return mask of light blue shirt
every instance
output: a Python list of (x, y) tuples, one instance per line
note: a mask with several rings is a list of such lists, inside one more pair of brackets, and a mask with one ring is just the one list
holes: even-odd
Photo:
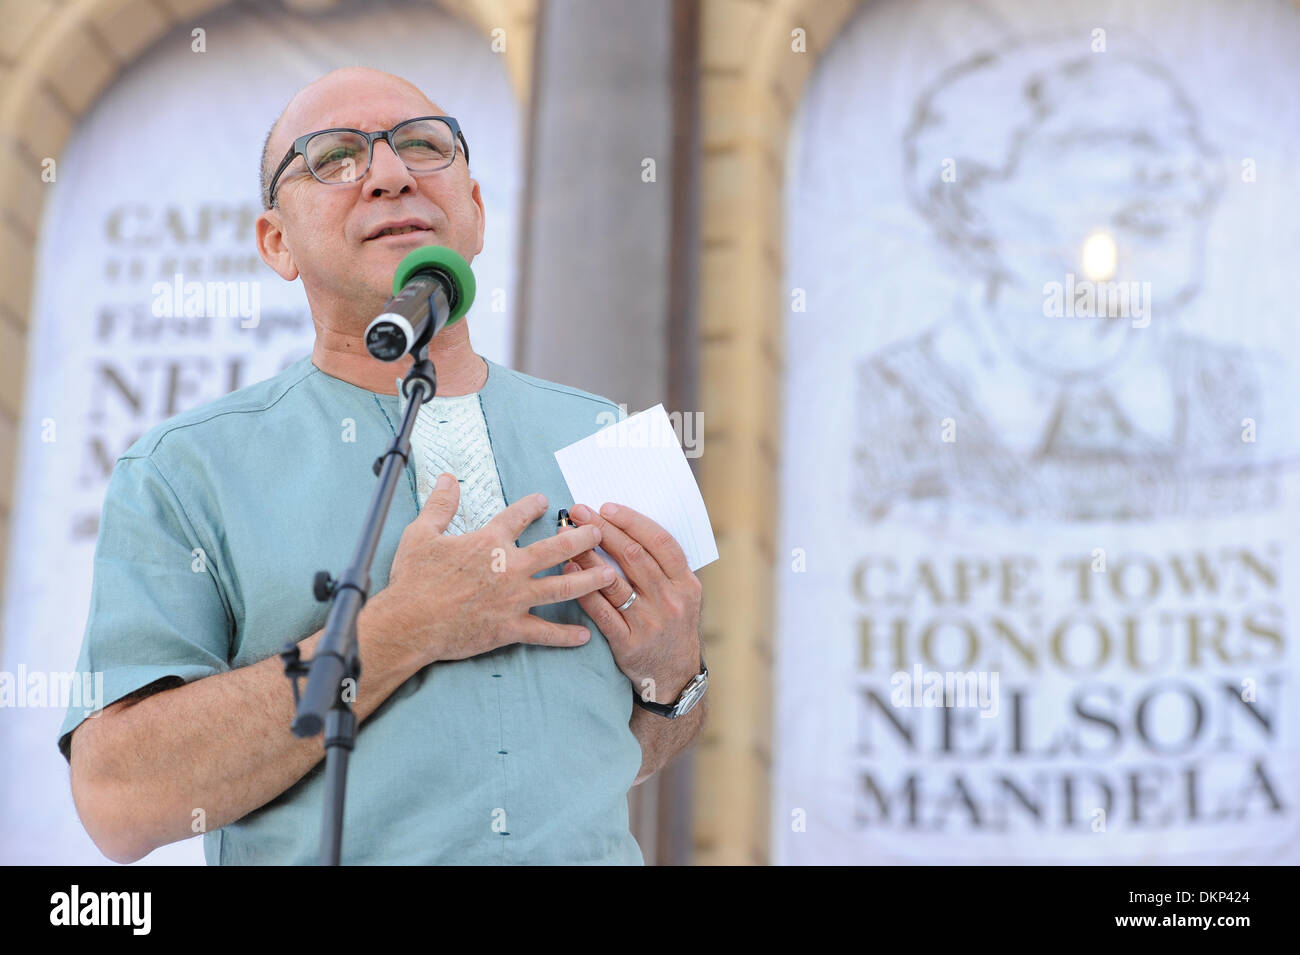
[[(256, 663), (322, 628), (328, 608), (310, 593), (315, 571), (341, 572), (351, 558), (376, 481), (370, 466), (400, 427), (400, 397), (376, 394), (332, 377), (304, 358), (275, 377), (168, 420), (141, 438), (116, 464), (107, 492), (96, 551), (91, 607), (78, 667), (83, 672), (103, 671), (105, 706), (164, 677), (187, 682)], [(532, 609), (546, 620), (588, 626), (593, 638), (580, 648), (514, 644), (469, 659), (432, 663), (404, 683), (360, 727), (348, 774), (342, 859), (345, 863), (550, 864), (644, 864), (628, 825), (627, 796), (641, 765), (641, 747), (629, 727), (634, 692), (598, 627), (574, 600)], [(517, 538), (520, 548), (555, 532), (556, 510), (574, 503), (552, 453), (624, 416), (605, 398), (520, 373), (488, 360), (489, 379), (478, 394), (506, 503), (540, 491), (549, 499), (548, 511)], [(312, 864), (319, 854), (324, 762), (284, 793), (241, 819), (204, 837), (209, 864)], [(419, 513), (415, 476), (409, 465), (394, 499), (374, 563), (371, 593), (384, 588), (402, 530)], [(66, 716), (58, 741), (64, 755), (85, 712), (74, 708)]]

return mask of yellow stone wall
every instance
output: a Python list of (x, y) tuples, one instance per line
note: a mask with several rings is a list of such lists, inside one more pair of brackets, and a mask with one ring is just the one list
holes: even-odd
[[(702, 213), (700, 410), (704, 420), (704, 446), (699, 475), (719, 545), (720, 561), (702, 570), (705, 652), (711, 675), (709, 720), (696, 753), (694, 855), (696, 864), (766, 864), (769, 858), (774, 576), (777, 523), (781, 428), (779, 383), (783, 367), (783, 306), (790, 296), (781, 286), (784, 248), (783, 192), (786, 145), (792, 114), (815, 62), (857, 6), (857, 0), (702, 0), (701, 34)], [(797, 29), (803, 31), (804, 52), (796, 52)]]

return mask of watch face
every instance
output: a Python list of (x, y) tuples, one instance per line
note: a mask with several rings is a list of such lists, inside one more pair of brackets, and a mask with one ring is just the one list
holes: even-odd
[(675, 709), (675, 715), (680, 716), (690, 711), (702, 696), (707, 686), (707, 671), (696, 677), (684, 692)]

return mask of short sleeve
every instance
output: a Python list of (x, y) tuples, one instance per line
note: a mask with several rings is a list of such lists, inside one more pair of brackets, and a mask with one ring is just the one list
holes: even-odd
[(95, 688), (86, 699), (73, 700), (59, 732), (58, 746), (70, 761), (71, 734), (84, 719), (140, 689), (170, 677), (174, 686), (228, 670), (231, 625), (228, 605), (207, 548), (211, 542), (202, 542), (171, 486), (150, 457), (131, 457), (118, 460), (106, 492), (95, 553), (90, 607), (77, 668), (84, 685)]

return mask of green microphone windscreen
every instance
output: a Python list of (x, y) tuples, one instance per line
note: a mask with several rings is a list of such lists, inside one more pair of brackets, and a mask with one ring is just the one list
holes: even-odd
[(463, 316), (471, 306), (476, 294), (476, 282), (470, 266), (460, 254), (449, 248), (441, 246), (424, 246), (414, 250), (402, 259), (394, 275), (393, 294), (397, 295), (415, 273), (432, 268), (442, 272), (453, 282), (456, 292), (447, 324), (451, 324)]

